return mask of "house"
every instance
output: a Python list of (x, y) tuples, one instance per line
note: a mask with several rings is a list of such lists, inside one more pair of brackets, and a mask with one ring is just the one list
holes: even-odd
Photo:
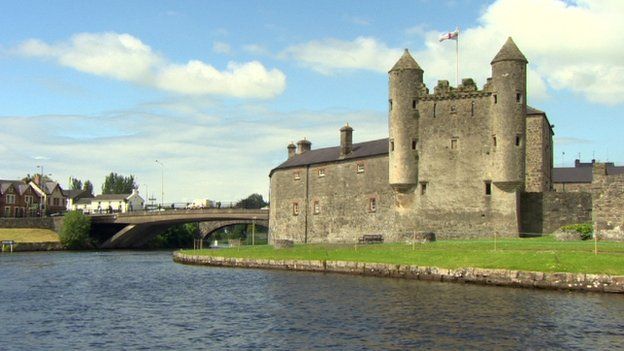
[(63, 193), (66, 197), (66, 210), (74, 210), (75, 205), (79, 200), (83, 199), (87, 199), (87, 201), (83, 201), (82, 204), (91, 204), (89, 199), (95, 197), (91, 193), (85, 190), (77, 189), (72, 189), (70, 190), (63, 190)]
[(84, 213), (123, 213), (143, 210), (144, 206), (144, 200), (135, 188), (130, 194), (101, 194), (91, 198), (85, 197), (79, 199), (74, 202), (73, 201), (72, 210), (82, 211)]
[(52, 181), (42, 181), (38, 174), (33, 182), (32, 180), (30, 184), (43, 199), (44, 211), (46, 214), (61, 213), (66, 210), (66, 197), (59, 183)]
[(41, 201), (41, 197), (37, 191), (30, 184), (17, 180), (0, 180), (0, 215), (3, 217), (29, 217), (39, 215), (39, 208)]

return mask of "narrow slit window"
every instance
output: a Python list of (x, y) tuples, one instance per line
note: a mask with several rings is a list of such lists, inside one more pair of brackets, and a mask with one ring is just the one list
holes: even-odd
[(313, 206), (313, 213), (315, 214), (319, 214), (320, 212), (320, 202), (319, 200), (315, 200)]
[(471, 103), (471, 116), (474, 116), (475, 108), (475, 103), (473, 100)]
[(518, 134), (515, 138), (515, 144), (516, 146), (520, 146), (521, 140), (520, 134), (519, 136)]
[(377, 201), (375, 197), (369, 199), (369, 211), (372, 212), (376, 212), (377, 208)]
[(433, 118), (437, 117), (436, 116), (437, 103), (434, 103), (433, 106)]
[(417, 149), (418, 139), (412, 139), (412, 143), (411, 144), (412, 150), (416, 150)]
[(497, 96), (495, 93), (493, 96), (494, 104), (497, 104)]
[(497, 137), (495, 136), (492, 137), (493, 146), (496, 147), (497, 145)]
[(421, 182), (420, 185), (421, 185), (421, 189), (420, 193), (421, 195), (425, 195), (427, 191), (427, 182)]
[(387, 100), (389, 101), (389, 110), (392, 111), (393, 103), (392, 99)]
[(451, 148), (452, 150), (456, 150), (458, 146), (458, 140), (457, 138), (453, 138), (452, 140), (451, 138)]
[(516, 95), (516, 102), (518, 103), (522, 103), (522, 93), (518, 92)]
[(299, 206), (298, 202), (294, 202), (292, 206), (292, 211), (295, 216), (299, 215)]
[(491, 195), (492, 191), (491, 183), (490, 181), (486, 181), (485, 184), (485, 195)]
[(394, 151), (394, 141), (392, 140), (390, 140), (390, 151)]
[(415, 109), (416, 109), (416, 100), (412, 100), (412, 108)]

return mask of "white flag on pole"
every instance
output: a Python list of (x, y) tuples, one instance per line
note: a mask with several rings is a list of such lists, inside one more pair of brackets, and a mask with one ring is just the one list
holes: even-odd
[(442, 34), (439, 38), (440, 43), (441, 42), (445, 40), (458, 40), (459, 33), (459, 29), (456, 29), (455, 31)]

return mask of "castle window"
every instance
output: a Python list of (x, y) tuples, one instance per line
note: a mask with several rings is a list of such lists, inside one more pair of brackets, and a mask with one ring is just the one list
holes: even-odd
[(394, 151), (394, 141), (392, 138), (390, 141), (390, 151)]
[(455, 114), (457, 111), (457, 109), (455, 105), (451, 105), (450, 109), (450, 113), (453, 114)]
[(486, 181), (485, 184), (485, 195), (491, 195), (492, 191), (491, 185), (491, 181)]
[(494, 104), (497, 104), (497, 95), (495, 94), (493, 94)]
[(474, 116), (475, 105), (475, 101), (472, 101), (471, 104), (471, 116)]
[(518, 103), (522, 103), (522, 93), (518, 92), (517, 94), (516, 92), (516, 102)]
[(412, 99), (412, 108), (415, 109), (416, 109), (416, 102), (418, 102), (414, 99), (413, 101)]
[(387, 100), (389, 101), (389, 110), (392, 111), (392, 103), (393, 103), (392, 99)]
[(453, 138), (452, 140), (451, 138), (451, 149), (456, 150), (458, 147), (458, 140), (457, 138)]
[(377, 203), (376, 198), (372, 197), (370, 198), (369, 199), (369, 211), (372, 212), (376, 212), (377, 208)]
[(515, 139), (515, 144), (516, 146), (520, 146), (521, 140), (521, 139), (520, 135), (517, 135)]
[(412, 150), (416, 150), (417, 149), (418, 139), (414, 138), (416, 139), (412, 139), (412, 144), (411, 142)]
[(301, 178), (300, 176), (300, 172), (299, 171), (295, 171), (293, 174), (294, 180), (300, 180)]
[(493, 146), (496, 147), (497, 145), (497, 139), (495, 135), (493, 136), (492, 137)]
[(358, 163), (357, 166), (357, 173), (363, 173), (364, 171), (364, 164), (362, 163)]
[(319, 200), (315, 200), (313, 204), (313, 213), (315, 214), (319, 214), (320, 212), (320, 204)]
[(421, 188), (420, 194), (423, 195), (425, 195), (427, 190), (427, 184), (429, 183), (425, 182), (420, 182)]
[(436, 116), (437, 103), (434, 103), (433, 106), (433, 118), (437, 117)]
[(294, 202), (292, 206), (292, 211), (294, 216), (300, 215), (299, 214), (299, 206), (298, 202)]
[(319, 178), (320, 177), (324, 177), (325, 175), (325, 169), (323, 168), (319, 168), (317, 172)]

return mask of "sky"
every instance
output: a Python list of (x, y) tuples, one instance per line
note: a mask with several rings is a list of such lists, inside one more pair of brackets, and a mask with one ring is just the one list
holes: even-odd
[(269, 196), (269, 171), (287, 159), (287, 144), (305, 138), (312, 142), (312, 149), (339, 145), (339, 128), (348, 122), (354, 129), (354, 143), (387, 137), (388, 71), (407, 47), (424, 71), (425, 82), (432, 92), (437, 80), (445, 79), (455, 85), (455, 42), (437, 40), (441, 34), (460, 28), (459, 53), (460, 78), (473, 78), (481, 89), (491, 72), (490, 61), (510, 35), (529, 61), (527, 104), (546, 112), (555, 132), (555, 166), (571, 166), (577, 157), (624, 164), (624, 119), (621, 112), (624, 101), (624, 46), (619, 42), (624, 29), (624, 0), (607, 0), (387, 1), (286, 0), (242, 1), (15, 1), (1, 0), (0, 30), (0, 179), (16, 179), (42, 171), (66, 186), (70, 177), (92, 181), (98, 194), (107, 173), (134, 175), (141, 195), (148, 193), (160, 202), (162, 185), (165, 202), (191, 202), (199, 198), (233, 202), (254, 193)]

